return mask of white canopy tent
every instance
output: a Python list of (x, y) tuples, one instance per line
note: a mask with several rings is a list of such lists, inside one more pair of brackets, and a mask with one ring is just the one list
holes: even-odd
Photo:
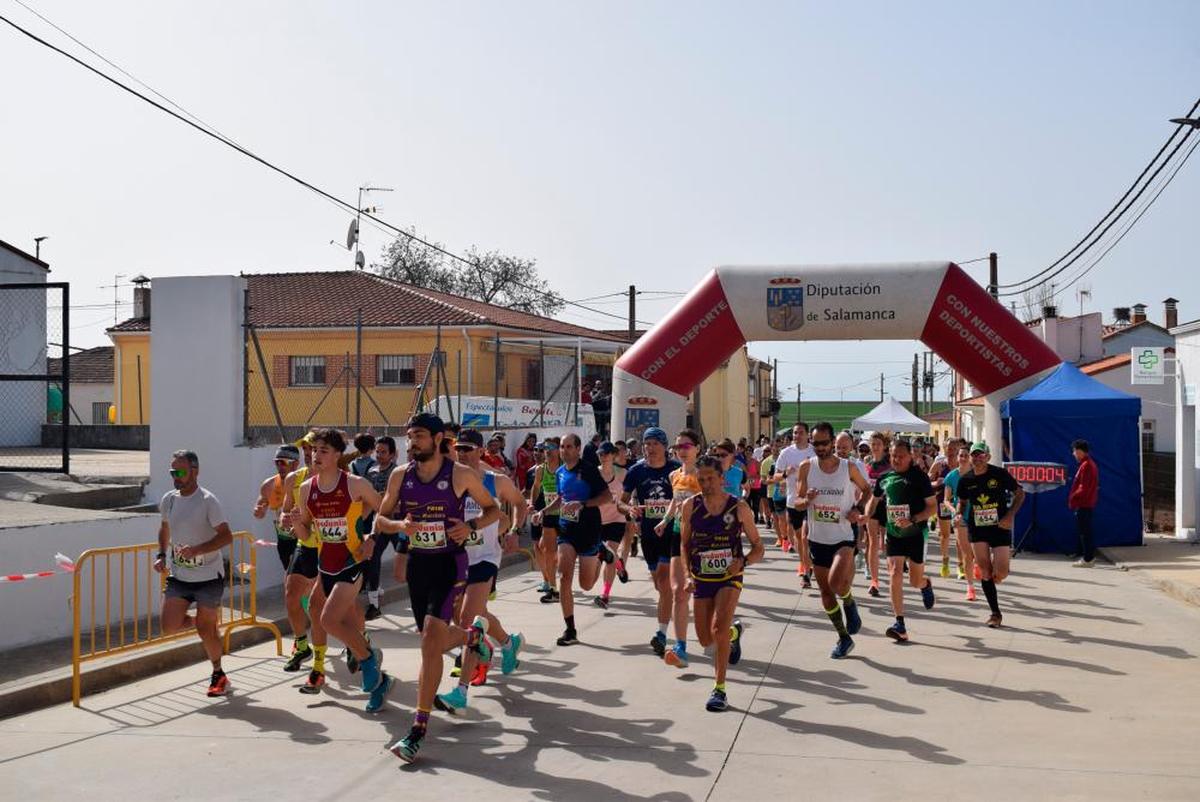
[(890, 396), (867, 413), (853, 420), (851, 428), (857, 431), (889, 431), (893, 433), (927, 433), (931, 430), (929, 423), (911, 413), (899, 402)]

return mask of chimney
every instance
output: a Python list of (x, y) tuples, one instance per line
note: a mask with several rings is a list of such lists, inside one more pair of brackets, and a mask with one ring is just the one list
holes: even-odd
[(1171, 297), (1164, 300), (1164, 306), (1165, 328), (1170, 329), (1178, 326), (1178, 317), (1177, 306), (1178, 300)]
[(1043, 317), (1047, 319), (1052, 319), (1057, 318), (1057, 307), (1053, 305), (1045, 305), (1042, 310)]
[(151, 296), (150, 279), (141, 274), (131, 280), (135, 286), (134, 293), (134, 306), (133, 317), (140, 319), (149, 319), (151, 314)]
[(1130, 321), (1131, 311), (1129, 307), (1118, 307), (1113, 309), (1114, 324), (1118, 327), (1124, 327), (1129, 325)]
[(1132, 311), (1131, 324), (1137, 324), (1143, 322), (1147, 319), (1145, 304), (1138, 303), (1132, 306)]

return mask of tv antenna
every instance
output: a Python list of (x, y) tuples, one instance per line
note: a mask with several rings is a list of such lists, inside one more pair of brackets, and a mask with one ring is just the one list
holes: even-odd
[(1092, 297), (1092, 284), (1080, 284), (1075, 291), (1079, 302), (1080, 316), (1083, 316), (1084, 302), (1085, 300), (1090, 301)]
[(375, 205), (363, 207), (364, 193), (379, 192), (394, 192), (393, 188), (365, 185), (358, 187), (358, 201), (356, 207), (356, 214), (349, 226), (346, 239), (346, 248), (354, 253), (354, 269), (362, 270), (365, 266), (365, 256), (359, 248), (361, 227), (361, 217), (362, 213), (375, 214), (383, 208)]

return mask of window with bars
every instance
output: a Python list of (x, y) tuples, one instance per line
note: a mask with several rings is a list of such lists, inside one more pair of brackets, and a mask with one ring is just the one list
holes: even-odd
[(110, 402), (105, 401), (101, 402), (92, 402), (92, 419), (91, 423), (95, 425), (106, 425), (110, 424), (108, 412), (109, 413)]
[(376, 367), (377, 384), (381, 386), (400, 386), (416, 384), (416, 357), (412, 355), (378, 355)]
[(309, 386), (324, 386), (326, 382), (326, 373), (325, 356), (294, 356), (289, 358), (289, 368), (290, 386), (304, 387)]
[(1150, 453), (1155, 451), (1155, 421), (1152, 419), (1143, 419), (1141, 423), (1142, 449), (1144, 453)]

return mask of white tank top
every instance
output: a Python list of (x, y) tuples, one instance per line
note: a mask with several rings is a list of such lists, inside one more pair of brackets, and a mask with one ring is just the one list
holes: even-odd
[[(466, 543), (470, 566), (485, 561), (499, 566), (502, 558), (502, 549), (499, 540), (499, 522), (497, 521), (471, 534)], [(483, 511), (471, 496), (466, 495), (464, 513), (467, 521), (480, 517)], [(485, 470), (483, 482), (485, 488), (495, 499), (496, 495), (496, 474)]]
[(809, 541), (831, 546), (854, 538), (851, 525), (846, 516), (855, 503), (856, 487), (850, 479), (849, 462), (839, 458), (837, 470), (832, 474), (827, 474), (819, 467), (818, 460), (815, 456), (808, 459), (807, 487), (816, 490), (817, 495), (808, 505), (807, 519), (809, 531)]

